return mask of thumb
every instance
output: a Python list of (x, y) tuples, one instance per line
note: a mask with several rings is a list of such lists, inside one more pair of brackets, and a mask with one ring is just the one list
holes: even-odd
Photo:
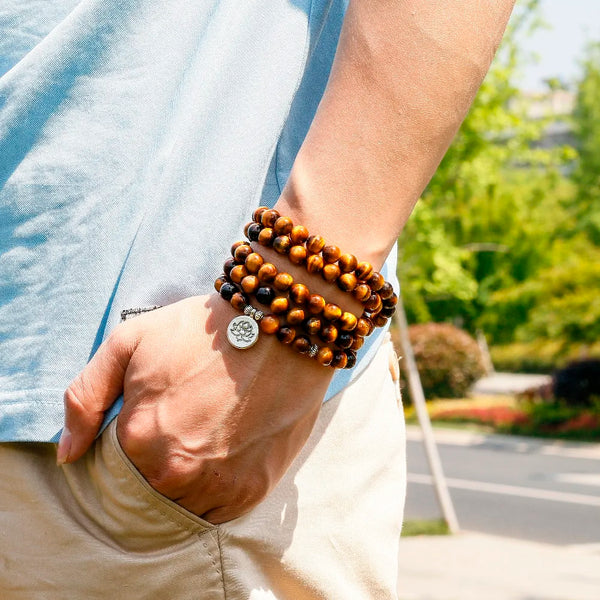
[(132, 334), (131, 327), (122, 324), (118, 326), (100, 346), (88, 364), (71, 383), (64, 394), (65, 414), (65, 425), (57, 448), (57, 463), (61, 464), (73, 462), (83, 455), (91, 445), (103, 420), (104, 413), (122, 392), (124, 376), (131, 357), (137, 345), (136, 337)]

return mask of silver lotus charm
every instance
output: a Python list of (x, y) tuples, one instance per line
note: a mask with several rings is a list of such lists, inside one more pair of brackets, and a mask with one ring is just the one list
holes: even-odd
[(227, 329), (227, 336), (231, 345), (238, 349), (246, 349), (251, 347), (257, 342), (259, 335), (259, 329), (257, 321), (252, 317), (245, 315), (235, 317), (230, 322)]

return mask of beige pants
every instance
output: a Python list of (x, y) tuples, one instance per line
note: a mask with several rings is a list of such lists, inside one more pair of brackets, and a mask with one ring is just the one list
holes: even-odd
[(0, 444), (0, 596), (1, 600), (74, 599), (242, 600), (249, 599), (396, 599), (398, 549), (406, 482), (404, 429), (389, 368), (391, 344), (385, 343), (370, 367), (354, 384), (325, 404), (308, 443), (272, 494), (248, 515), (222, 525), (211, 525), (155, 492), (138, 473), (118, 445), (114, 421), (89, 453), (75, 464), (60, 468), (55, 465), (56, 450), (53, 444)]

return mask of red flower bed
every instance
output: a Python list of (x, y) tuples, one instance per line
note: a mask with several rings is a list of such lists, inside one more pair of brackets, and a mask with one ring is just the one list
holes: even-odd
[(494, 427), (515, 425), (527, 423), (529, 419), (527, 414), (523, 410), (506, 406), (491, 406), (489, 407), (463, 407), (451, 408), (437, 411), (432, 416), (433, 420), (470, 421), (494, 426)]

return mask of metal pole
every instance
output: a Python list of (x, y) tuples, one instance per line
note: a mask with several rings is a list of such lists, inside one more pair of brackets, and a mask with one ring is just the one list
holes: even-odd
[(416, 410), (418, 419), (423, 435), (423, 440), (436, 492), (443, 516), (451, 533), (457, 533), (459, 529), (459, 524), (447, 486), (427, 409), (423, 390), (408, 333), (408, 325), (401, 294), (398, 301), (395, 317), (398, 323), (401, 341), (411, 398)]

